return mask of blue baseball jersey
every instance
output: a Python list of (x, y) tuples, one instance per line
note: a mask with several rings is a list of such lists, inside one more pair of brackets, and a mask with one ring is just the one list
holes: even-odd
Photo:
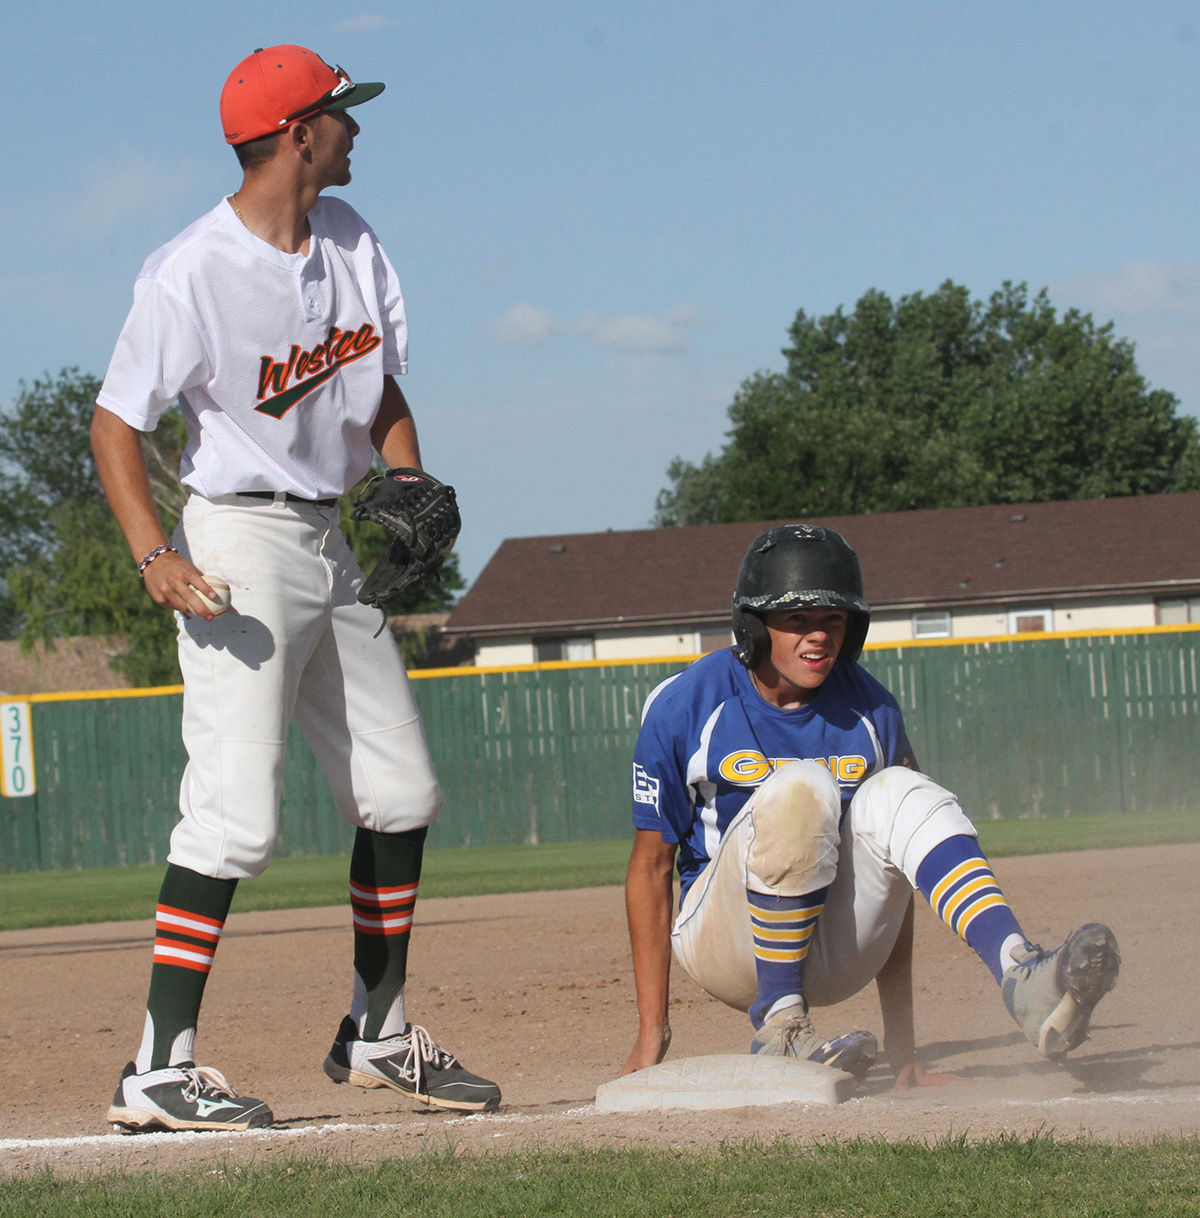
[(859, 665), (837, 664), (812, 701), (788, 711), (764, 701), (731, 648), (706, 656), (659, 685), (647, 698), (633, 764), (633, 821), (636, 828), (658, 831), (666, 842), (679, 844), (678, 865), (683, 893), (715, 853), (721, 837), (758, 786), (779, 764), (807, 758), (825, 765), (838, 781), (844, 811), (857, 788), (871, 774), (891, 764), (917, 768), (896, 699)]

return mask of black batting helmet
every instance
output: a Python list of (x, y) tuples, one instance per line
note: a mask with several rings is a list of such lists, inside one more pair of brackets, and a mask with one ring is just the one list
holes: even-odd
[(770, 611), (811, 607), (844, 608), (848, 613), (847, 632), (837, 661), (852, 664), (858, 662), (870, 623), (870, 608), (864, 598), (861, 568), (854, 550), (838, 532), (821, 526), (794, 524), (773, 527), (752, 542), (742, 563), (731, 605), (736, 655), (747, 668), (753, 668), (767, 653), (770, 640), (762, 617)]

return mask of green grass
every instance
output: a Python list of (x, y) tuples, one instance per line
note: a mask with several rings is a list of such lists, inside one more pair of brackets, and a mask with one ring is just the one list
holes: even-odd
[(1200, 842), (1200, 812), (1191, 811), (1184, 813), (1141, 814), (1094, 816), (1078, 816), (1043, 819), (996, 820), (977, 823), (980, 839), (989, 857), (1000, 857), (1092, 849), (1103, 849), (1145, 845), (1179, 844)]
[(767, 1215), (842, 1218), (849, 1216), (1035, 1218), (1101, 1218), (1194, 1216), (1200, 1209), (1200, 1140), (1192, 1136), (1124, 1146), (1035, 1135), (1031, 1138), (1006, 1137), (975, 1143), (954, 1137), (932, 1145), (876, 1140), (727, 1146), (709, 1153), (605, 1149), (464, 1155), (448, 1150), (363, 1165), (344, 1165), (301, 1159), (270, 1165), (223, 1167), (218, 1152), (203, 1170), (177, 1175), (106, 1176), (102, 1184), (44, 1175), (0, 1185), (0, 1215), (92, 1215), (203, 1216), (419, 1214), (424, 1218), (481, 1214), (493, 1218), (687, 1215), (691, 1218)]
[[(521, 845), (427, 850), (422, 882), (422, 897), (477, 895), (502, 892), (559, 890), (622, 883), (629, 852), (628, 840), (530, 846)], [(150, 918), (164, 869), (158, 864), (124, 868), (0, 875), (0, 930)], [(1200, 841), (1200, 814), (1157, 814), (985, 822), (980, 828), (981, 840), (991, 857), (1073, 850)], [(277, 859), (260, 878), (240, 884), (233, 906), (234, 912), (340, 904), (346, 899), (347, 855), (316, 858)]]
[[(554, 845), (457, 848), (426, 851), (421, 886), (422, 898), (590, 887), (622, 882), (629, 852), (627, 841)], [(151, 918), (164, 871), (161, 864), (134, 867), (0, 875), (0, 930)], [(312, 858), (279, 858), (257, 879), (239, 884), (232, 912), (295, 908), (340, 904), (346, 902), (349, 855)]]

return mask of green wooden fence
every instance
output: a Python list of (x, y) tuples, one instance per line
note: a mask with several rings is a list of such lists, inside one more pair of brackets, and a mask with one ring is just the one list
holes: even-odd
[[(1060, 636), (868, 649), (863, 661), (898, 697), (922, 768), (958, 794), (973, 819), (1177, 811), (1195, 807), (1200, 710), (1200, 630), (1185, 629), (1123, 634)], [(429, 844), (439, 846), (609, 839), (629, 834), (629, 762), (644, 699), (654, 685), (681, 666), (675, 662), (550, 664), (515, 670), (456, 670), (420, 677), (413, 682), (447, 802)], [(179, 740), (180, 693), (171, 691), (29, 698), (37, 793), (0, 799), (0, 871), (98, 867), (162, 861), (176, 816), (178, 780), (185, 760)], [(304, 741), (295, 732), (289, 744), (277, 856), (347, 852), (352, 832), (334, 813), (331, 795)]]

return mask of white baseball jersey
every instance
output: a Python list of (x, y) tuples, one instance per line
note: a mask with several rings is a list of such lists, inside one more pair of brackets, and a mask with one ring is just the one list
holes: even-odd
[(320, 198), (308, 214), (312, 233), (308, 254), (282, 252), (250, 233), (224, 200), (147, 259), (135, 284), (133, 305), (121, 333), (97, 401), (137, 430), (152, 431), (165, 410), (178, 398), (189, 434), (180, 469), (183, 485), (207, 498), (249, 490), (287, 491), (312, 500), (344, 494), (369, 470), (373, 453), (369, 431), (380, 404), (383, 376), (407, 371), (407, 320), (398, 278), (372, 230), (348, 204), (336, 198)]
[(266, 490), (318, 501), (341, 495), (369, 470), (373, 454), (369, 430), (379, 410), (384, 376), (406, 371), (407, 323), (398, 279), (372, 231), (353, 209), (338, 199), (319, 199), (310, 212), (309, 253), (287, 255), (250, 234), (225, 200), (148, 258), (135, 285), (134, 300), (97, 402), (135, 428), (149, 431), (178, 397), (189, 433), (180, 476), (192, 492), (172, 540), (181, 555), (231, 587), (233, 609), (210, 622), (194, 615), (179, 618), (179, 659), (184, 682), (183, 737), (188, 756), (169, 861), (211, 877), (244, 879), (264, 869), (275, 843), (289, 721), (298, 719), (347, 821), (377, 832), (396, 833), (431, 823), (442, 801), (412, 692), (393, 638), (381, 630), (382, 614), (355, 599), (363, 575), (337, 525), (338, 506), (233, 498), (240, 491)]

